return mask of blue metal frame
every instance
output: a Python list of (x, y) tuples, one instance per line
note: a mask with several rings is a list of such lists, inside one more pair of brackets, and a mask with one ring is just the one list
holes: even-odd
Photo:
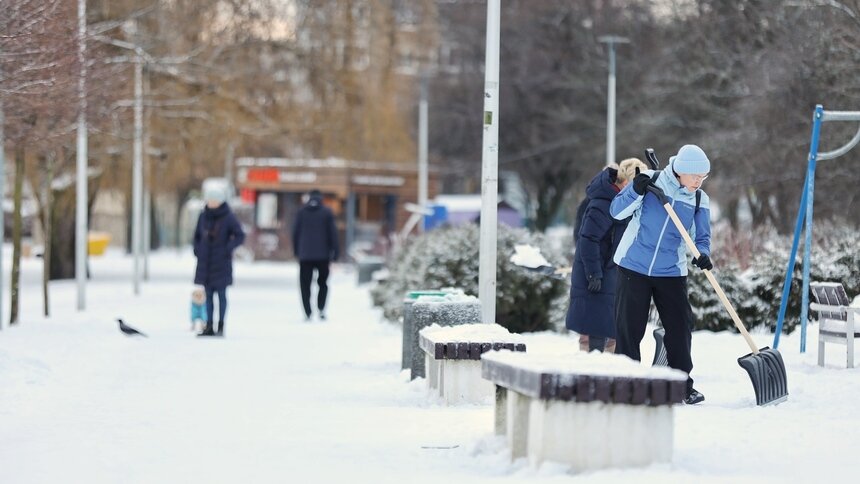
[(798, 246), (804, 218), (806, 222), (803, 263), (803, 279), (801, 317), (801, 335), (800, 350), (803, 354), (806, 350), (806, 335), (808, 311), (809, 272), (811, 263), (812, 224), (813, 212), (815, 168), (818, 155), (818, 150), (820, 131), (824, 110), (822, 105), (816, 105), (813, 117), (813, 125), (806, 177), (802, 194), (792, 246), (785, 277), (782, 297), (774, 339), (773, 348), (778, 348), (779, 340), (783, 327)]

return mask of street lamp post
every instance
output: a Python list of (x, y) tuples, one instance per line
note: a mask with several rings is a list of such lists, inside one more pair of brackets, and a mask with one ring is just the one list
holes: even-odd
[(482, 173), (482, 187), (480, 225), (479, 280), (479, 298), (482, 309), (482, 322), (486, 324), (496, 323), (496, 302), (497, 216), (498, 180), (499, 124), (498, 116), (499, 98), (500, 8), (500, 0), (488, 0), (487, 5), (487, 15), (483, 126)]
[(140, 48), (136, 48), (135, 52), (134, 107), (134, 124), (132, 202), (133, 207), (132, 214), (132, 228), (131, 232), (133, 257), (134, 261), (133, 287), (135, 296), (140, 293), (140, 258), (141, 252), (142, 190), (143, 126), (142, 120), (143, 110), (142, 101), (142, 65), (143, 61)]
[(77, 121), (76, 178), (75, 253), (75, 274), (77, 289), (77, 311), (85, 310), (86, 259), (88, 246), (87, 239), (88, 215), (87, 211), (88, 199), (87, 159), (88, 139), (86, 113), (87, 108), (86, 89), (86, 78), (87, 74), (86, 65), (86, 0), (78, 0), (78, 58), (79, 64), (78, 93), (79, 109)]
[(628, 38), (617, 36), (600, 36), (597, 41), (608, 44), (609, 64), (608, 89), (607, 112), (607, 137), (606, 162), (607, 166), (615, 162), (615, 96), (616, 86), (615, 63), (615, 44), (630, 43)]
[[(418, 164), (418, 203), (422, 208), (426, 208), (428, 201), (428, 99), (427, 101), (428, 82), (426, 73), (422, 75), (420, 83), (419, 120), (419, 141)], [(424, 232), (424, 225), (423, 220), (419, 225), (418, 232)]]
[(138, 296), (140, 292), (141, 268), (142, 229), (143, 179), (143, 75), (143, 62), (151, 62), (151, 57), (137, 44), (98, 35), (93, 37), (99, 41), (125, 49), (133, 51), (134, 75), (134, 126), (132, 184), (132, 213), (131, 242), (133, 257), (133, 293)]

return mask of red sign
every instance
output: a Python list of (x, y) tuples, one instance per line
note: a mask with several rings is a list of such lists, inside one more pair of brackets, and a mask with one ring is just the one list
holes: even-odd
[(279, 170), (276, 168), (250, 168), (247, 173), (247, 182), (270, 183), (275, 184), (279, 182)]

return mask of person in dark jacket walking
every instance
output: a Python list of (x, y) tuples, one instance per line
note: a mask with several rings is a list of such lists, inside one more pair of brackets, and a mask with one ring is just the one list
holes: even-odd
[[(207, 315), (206, 326), (199, 336), (223, 336), (227, 303), (226, 288), (233, 283), (232, 255), (234, 250), (244, 242), (245, 233), (226, 201), (227, 196), (226, 187), (210, 186), (204, 190), (205, 207), (198, 220), (193, 239), (194, 254), (197, 258), (197, 263), (194, 282), (203, 286), (206, 294), (206, 307)], [(217, 293), (218, 299), (219, 317), (217, 330), (214, 330), (214, 297)]]
[(664, 343), (670, 367), (681, 370), (688, 374), (686, 404), (695, 404), (704, 400), (704, 396), (693, 388), (691, 349), (691, 333), (693, 325), (693, 313), (688, 299), (687, 278), (687, 250), (680, 233), (671, 221), (661, 201), (647, 189), (653, 185), (663, 193), (694, 241), (701, 256), (693, 259), (693, 265), (701, 269), (713, 269), (710, 257), (710, 216), (709, 197), (700, 187), (710, 172), (710, 162), (704, 151), (696, 145), (684, 145), (670, 160), (668, 166), (654, 178), (655, 172), (647, 170), (636, 176), (631, 184), (613, 200), (609, 211), (617, 219), (632, 217), (613, 259), (620, 268), (616, 306), (616, 323), (618, 334), (618, 353), (640, 361), (640, 344), (644, 335), (652, 296), (665, 330)]
[(616, 267), (612, 257), (627, 224), (627, 220), (620, 221), (612, 218), (609, 212), (610, 203), (617, 193), (626, 186), (636, 173), (636, 169), (644, 170), (647, 166), (635, 157), (622, 161), (618, 169), (607, 167), (591, 180), (586, 191), (588, 201), (582, 215), (581, 228), (575, 236), (577, 244), (571, 276), (570, 304), (566, 320), (567, 328), (580, 334), (580, 350), (587, 351), (613, 352), (615, 348), (615, 293)]
[(318, 284), (317, 307), (320, 319), (325, 320), (325, 309), (328, 289), (327, 280), (331, 261), (337, 260), (339, 254), (338, 237), (334, 215), (331, 210), (323, 205), (321, 191), (314, 189), (309, 194), (309, 200), (299, 211), (296, 217), (292, 231), (292, 240), (294, 253), (300, 264), (300, 284), (302, 301), (306, 319), (310, 321), (312, 310), (310, 301), (313, 272), (316, 271)]

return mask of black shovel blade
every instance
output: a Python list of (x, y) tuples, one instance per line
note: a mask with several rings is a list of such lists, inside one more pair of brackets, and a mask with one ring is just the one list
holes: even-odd
[(788, 398), (787, 375), (783, 360), (778, 350), (764, 347), (756, 354), (751, 353), (739, 358), (738, 362), (741, 367), (747, 371), (751, 379), (755, 392), (757, 405), (761, 406), (781, 403)]
[(660, 327), (654, 329), (653, 334), (656, 346), (655, 349), (654, 358), (652, 362), (652, 366), (668, 366), (668, 357), (664, 343), (665, 329)]

